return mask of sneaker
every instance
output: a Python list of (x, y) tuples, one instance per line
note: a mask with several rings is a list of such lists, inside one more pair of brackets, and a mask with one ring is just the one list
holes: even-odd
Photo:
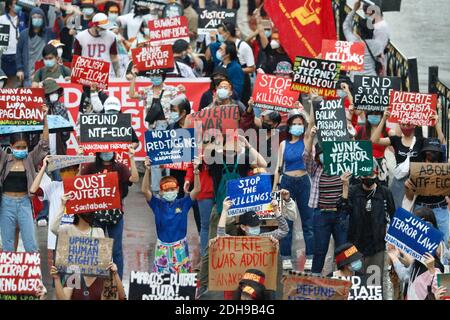
[(37, 225), (40, 227), (46, 227), (47, 225), (47, 221), (44, 219), (40, 219), (42, 220), (38, 220)]
[(311, 271), (312, 267), (312, 259), (306, 259), (304, 266), (304, 271)]
[(282, 261), (282, 266), (283, 270), (292, 270), (293, 268), (293, 267), (292, 263), (290, 259), (287, 259)]

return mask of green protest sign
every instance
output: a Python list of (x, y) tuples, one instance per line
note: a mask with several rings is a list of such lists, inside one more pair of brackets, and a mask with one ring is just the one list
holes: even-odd
[(372, 146), (371, 141), (331, 141), (327, 142), (323, 142), (322, 144), (324, 156), (324, 170), (327, 175), (341, 175), (345, 172), (350, 172), (355, 176), (365, 176), (372, 175), (373, 169)]

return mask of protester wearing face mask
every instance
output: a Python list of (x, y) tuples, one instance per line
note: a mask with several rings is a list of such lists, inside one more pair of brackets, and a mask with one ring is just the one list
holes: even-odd
[(103, 10), (106, 15), (107, 13), (108, 18), (111, 23), (116, 23), (117, 20), (120, 14), (120, 8), (116, 2), (112, 1), (109, 1), (105, 3), (104, 10)]
[(344, 214), (349, 216), (348, 241), (352, 242), (363, 255), (364, 255), (362, 273), (370, 273), (370, 266), (377, 266), (381, 277), (378, 283), (383, 283), (385, 252), (385, 239), (387, 227), (396, 210), (392, 194), (388, 187), (380, 184), (377, 178), (379, 171), (376, 160), (374, 159), (374, 168), (372, 176), (360, 177), (361, 183), (354, 184), (349, 188), (350, 173), (344, 173), (341, 177), (343, 184), (342, 198), (338, 206), (338, 210)]
[(89, 24), (92, 20), (97, 11), (97, 9), (95, 5), (94, 0), (81, 0), (81, 5), (80, 7), (82, 15), (81, 18), (81, 30), (85, 30), (89, 28)]
[[(387, 23), (384, 19), (383, 14), (381, 10), (378, 6), (374, 6), (364, 3), (363, 8), (369, 29), (373, 29), (373, 39), (380, 42), (383, 49), (387, 46), (390, 38), (390, 34), (389, 27)], [(361, 2), (360, 0), (356, 2)], [(355, 2), (355, 6), (357, 5)]]
[(235, 90), (240, 100), (241, 96), (242, 98), (244, 83), (244, 73), (238, 61), (237, 56), (237, 51), (235, 43), (231, 41), (226, 41), (222, 43), (217, 51), (216, 56), (220, 61), (219, 65), (222, 66), (226, 69), (228, 78), (232, 82), (234, 90)]
[(47, 119), (48, 108), (44, 105), (42, 110), (44, 115), (44, 124), (42, 137), (39, 143), (34, 149), (29, 151), (29, 139), (27, 135), (23, 133), (17, 133), (10, 136), (10, 147), (13, 154), (8, 154), (0, 148), (0, 185), (2, 185), (2, 190), (0, 210), (0, 226), (3, 251), (15, 251), (16, 226), (18, 225), (20, 230), (24, 247), (26, 252), (38, 252), (38, 246), (36, 241), (31, 202), (32, 195), (29, 191), (37, 174), (35, 170), (47, 154), (49, 150), (48, 142), (49, 140), (49, 133)]
[(123, 30), (126, 30), (126, 34), (125, 32), (123, 36), (131, 42), (137, 37), (138, 33), (144, 19), (154, 19), (150, 13), (150, 9), (142, 3), (137, 3), (137, 0), (134, 5), (133, 11), (127, 14), (121, 15), (115, 20)]
[[(278, 153), (278, 157), (274, 179), (273, 190), (280, 188), (288, 190), (291, 194), (299, 209), (305, 242), (307, 260), (305, 264), (305, 269), (311, 268), (314, 251), (313, 216), (313, 211), (308, 205), (308, 200), (310, 197), (311, 181), (308, 175), (306, 166), (302, 156), (305, 149), (305, 134), (308, 124), (305, 113), (295, 109), (288, 114), (288, 126), (289, 130), (288, 137), (285, 141), (281, 142)], [(283, 260), (283, 269), (292, 269), (292, 232), (293, 222), (288, 221), (290, 230), (288, 235), (281, 243), (281, 248), (280, 252)]]
[(264, 272), (254, 269), (248, 269), (242, 277), (242, 278), (239, 282), (239, 286), (234, 295), (233, 300), (270, 300), (269, 296), (266, 294), (265, 279), (266, 278)]
[(142, 184), (141, 190), (155, 217), (155, 222), (157, 234), (157, 238), (154, 261), (152, 272), (167, 273), (191, 273), (191, 265), (186, 237), (187, 233), (188, 214), (201, 188), (198, 168), (199, 162), (194, 159), (194, 187), (190, 194), (181, 199), (177, 199), (179, 188), (177, 181), (174, 177), (169, 176), (161, 178), (160, 185), (160, 198), (153, 195), (149, 188), (151, 163), (149, 158), (146, 156), (145, 165), (146, 169)]
[[(210, 87), (207, 91), (203, 93), (200, 101), (199, 110), (201, 110), (207, 107), (213, 102), (216, 89), (222, 80), (228, 80), (228, 78), (227, 73), (225, 68), (219, 66), (214, 69), (214, 70), (211, 76), (211, 80)], [(233, 100), (237, 100), (237, 96), (234, 90), (232, 96)]]
[(94, 218), (95, 225), (100, 227), (107, 233), (109, 237), (114, 239), (113, 252), (112, 254), (114, 263), (116, 263), (118, 268), (118, 274), (122, 279), (124, 262), (123, 260), (122, 241), (124, 222), (123, 216), (124, 212), (123, 202), (128, 193), (129, 187), (134, 183), (139, 182), (139, 175), (134, 158), (135, 150), (130, 144), (129, 150), (129, 154), (131, 170), (124, 164), (117, 162), (115, 152), (100, 152), (96, 153), (96, 159), (94, 163), (85, 164), (82, 168), (81, 175), (97, 174), (107, 172), (117, 172), (119, 179), (119, 189), (121, 197), (121, 209), (116, 209), (104, 211), (97, 211)]
[(147, 19), (143, 19), (141, 25), (137, 34), (133, 41), (131, 43), (130, 50), (141, 46), (138, 45), (148, 43), (151, 39), (150, 34), (150, 30), (148, 25), (148, 21)]
[(66, 80), (70, 80), (71, 73), (71, 69), (58, 63), (58, 55), (57, 48), (50, 44), (47, 44), (44, 48), (42, 52), (42, 56), (44, 60), (44, 66), (35, 72), (33, 79), (32, 86), (34, 88), (40, 87), (41, 89), (43, 86), (43, 81), (49, 78), (54, 79)]
[(337, 278), (335, 279), (344, 278), (348, 278), (354, 276), (358, 276), (362, 275), (361, 271), (363, 266), (362, 260), (363, 258), (363, 254), (361, 254), (353, 244), (349, 243), (345, 243), (336, 248), (334, 252), (335, 260), (338, 270), (335, 271), (328, 275), (328, 277)]
[(35, 70), (35, 64), (42, 55), (43, 50), (47, 43), (54, 38), (54, 34), (50, 28), (45, 27), (45, 13), (39, 8), (33, 8), (30, 13), (30, 17), (29, 27), (21, 32), (18, 42), (16, 55), (17, 75), (19, 82), (23, 82), (25, 87), (31, 87), (31, 77)]
[(174, 42), (172, 46), (174, 59), (174, 68), (173, 72), (168, 73), (169, 78), (170, 77), (196, 78), (196, 76), (193, 71), (192, 67), (186, 63), (186, 58), (188, 58), (188, 51), (193, 51), (189, 49), (189, 43), (185, 40), (179, 39)]

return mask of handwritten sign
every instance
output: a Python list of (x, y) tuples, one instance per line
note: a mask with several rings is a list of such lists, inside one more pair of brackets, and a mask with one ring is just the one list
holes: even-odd
[(197, 286), (197, 273), (174, 273), (170, 274), (156, 273), (152, 273), (137, 271), (131, 271), (129, 291), (129, 300), (194, 300)]
[(423, 255), (428, 252), (433, 255), (443, 239), (443, 233), (435, 228), (429, 223), (424, 221), (402, 208), (398, 208), (388, 228), (385, 240), (398, 248), (402, 251), (410, 255), (423, 263), (425, 262)]
[(442, 300), (450, 300), (450, 274), (438, 274), (437, 277), (437, 281), (438, 287), (442, 287), (440, 286), (446, 287), (446, 293), (442, 298)]
[(265, 285), (268, 290), (276, 290), (277, 285), (276, 281), (278, 258), (278, 249), (273, 244), (269, 238), (263, 237), (235, 236), (230, 237), (219, 237), (217, 241), (209, 247), (209, 281), (208, 288), (212, 291), (229, 291), (236, 290), (240, 281), (247, 269), (258, 269), (266, 274)]
[(255, 107), (264, 108), (270, 110), (281, 112), (288, 112), (293, 108), (296, 101), (298, 101), (299, 93), (291, 90), (292, 80), (288, 78), (279, 77), (267, 74), (258, 74), (256, 79), (252, 97), (255, 103)]
[(132, 140), (131, 114), (80, 114), (80, 142), (85, 153), (94, 152), (123, 151), (127, 150)]
[(408, 92), (392, 91), (390, 99), (390, 108), (391, 115), (389, 119), (392, 123), (412, 124), (418, 126), (435, 126), (436, 122), (430, 118), (436, 114), (437, 100), (437, 94), (425, 94)]
[(110, 69), (110, 65), (108, 62), (74, 55), (73, 58), (72, 63), (71, 82), (80, 84), (84, 86), (90, 86), (94, 84), (99, 88), (105, 90), (108, 88), (109, 75)]
[(107, 173), (79, 176), (72, 178), (67, 178), (63, 180), (64, 188), (64, 193), (72, 192), (72, 197), (66, 202), (66, 214), (79, 214), (101, 210), (117, 209), (121, 209), (121, 200), (119, 186), (118, 175), (116, 171)]
[(372, 175), (373, 171), (372, 145), (371, 141), (333, 141), (331, 142), (324, 142), (322, 143), (324, 158), (324, 169), (327, 174), (339, 176), (346, 172), (350, 172), (355, 176), (368, 176)]
[(331, 40), (327, 40), (323, 39), (322, 42), (322, 57), (326, 60), (334, 61), (338, 61), (342, 63), (341, 70), (346, 71), (364, 71), (364, 64), (365, 46), (364, 42), (352, 42)]
[[(69, 131), (73, 131), (74, 130), (71, 123), (60, 115), (47, 115), (47, 122), (49, 129), (50, 133)], [(0, 135), (4, 135), (16, 133), (21, 132), (34, 133), (38, 133), (43, 132), (43, 124), (39, 125), (0, 125)]]
[(42, 125), (43, 123), (44, 114), (42, 110), (42, 107), (45, 102), (44, 96), (44, 89), (40, 88), (2, 88), (0, 91), (0, 126), (7, 125)]
[(42, 279), (40, 261), (40, 253), (13, 252), (0, 252), (0, 294), (35, 294), (36, 292), (42, 284)]
[(95, 162), (95, 156), (77, 156), (57, 155), (51, 155), (49, 161), (47, 168), (47, 172), (51, 172), (57, 170), (68, 167), (84, 163), (90, 163)]
[(150, 37), (152, 45), (172, 45), (176, 40), (181, 39), (186, 40), (188, 43), (190, 40), (189, 36), (188, 21), (185, 16), (177, 16), (179, 17), (174, 17), (162, 19), (150, 20), (148, 24), (150, 32)]
[(140, 71), (144, 71), (156, 69), (173, 69), (174, 65), (174, 61), (172, 47), (171, 45), (164, 45), (160, 46), (145, 46), (138, 48), (132, 49), (132, 53), (133, 65)]
[(282, 281), (283, 285), (283, 300), (347, 300), (351, 283), (350, 281), (313, 276), (311, 275), (292, 272), (290, 274), (286, 275)]
[(9, 45), (9, 39), (10, 29), (10, 25), (0, 25), (0, 51), (6, 51)]
[(313, 106), (316, 126), (318, 130), (318, 137), (320, 142), (325, 141), (341, 141), (350, 140), (350, 139), (347, 127), (347, 122), (345, 110), (342, 99), (335, 100), (329, 100), (313, 101)]
[(232, 23), (236, 26), (237, 16), (237, 10), (226, 9), (214, 8), (207, 8), (205, 9), (201, 9), (199, 16), (198, 27), (198, 34), (203, 35), (209, 35), (211, 31), (217, 31), (218, 26), (228, 22)]
[(252, 176), (228, 181), (227, 188), (227, 195), (233, 203), (232, 207), (228, 210), (228, 216), (236, 216), (241, 215), (249, 211), (262, 211), (264, 204), (269, 204), (272, 200), (271, 196), (272, 186), (271, 175), (256, 175)]
[(308, 94), (315, 91), (318, 95), (325, 97), (336, 97), (337, 82), (339, 79), (341, 66), (340, 62), (309, 58), (297, 56), (295, 60), (293, 72), (294, 70), (293, 82), (291, 88), (291, 90), (297, 91)]
[(390, 95), (393, 90), (400, 90), (400, 78), (396, 77), (385, 77), (369, 76), (355, 75), (354, 80), (354, 104), (356, 109), (367, 111), (379, 111), (384, 112), (390, 103)]
[(163, 168), (175, 170), (187, 171), (189, 167), (190, 163), (183, 162), (179, 162), (177, 163), (165, 164), (161, 166)]
[(102, 238), (75, 236), (69, 236), (65, 234), (58, 237), (56, 252), (56, 256), (55, 265), (59, 272), (67, 274), (78, 274), (88, 276), (109, 277), (110, 273), (107, 269), (112, 259), (113, 238)]
[(412, 162), (410, 165), (410, 178), (416, 186), (416, 194), (423, 196), (446, 196), (450, 195), (450, 164), (446, 163), (420, 163)]
[(229, 130), (234, 130), (238, 128), (238, 122), (240, 118), (239, 107), (236, 105), (225, 105), (221, 106), (205, 108), (198, 112), (192, 114), (192, 117), (195, 122), (195, 127), (198, 131), (200, 122), (201, 122), (201, 128), (203, 135), (203, 140), (207, 137), (217, 136), (219, 134), (225, 134)]

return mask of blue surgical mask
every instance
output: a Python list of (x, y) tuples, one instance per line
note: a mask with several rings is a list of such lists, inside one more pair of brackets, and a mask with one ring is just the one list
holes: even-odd
[(319, 159), (322, 164), (324, 164), (324, 154), (322, 153), (320, 154), (319, 155)]
[(87, 16), (91, 16), (94, 12), (94, 9), (92, 8), (83, 8), (82, 11), (83, 14)]
[(28, 150), (26, 149), (27, 150), (22, 150), (12, 149), (12, 153), (15, 158), (18, 159), (24, 159), (26, 158), (28, 154)]
[(151, 77), (150, 80), (154, 86), (160, 86), (163, 82), (162, 77)]
[(180, 116), (178, 112), (172, 112), (170, 113), (170, 117), (169, 121), (173, 123), (177, 122), (180, 118)]
[(51, 68), (55, 66), (56, 62), (56, 60), (54, 59), (48, 59), (50, 60), (44, 59), (44, 64), (47, 68)]
[(260, 226), (254, 227), (250, 227), (249, 225), (247, 232), (248, 235), (251, 236), (256, 236), (260, 235)]
[(297, 137), (301, 136), (304, 132), (304, 126), (302, 125), (292, 125), (289, 130), (289, 131), (292, 135)]
[(114, 13), (109, 13), (108, 16), (108, 18), (111, 23), (115, 23), (118, 17), (118, 14)]
[(16, 4), (14, 8), (14, 12), (17, 14), (18, 14), (22, 11), (22, 7), (21, 6)]
[(222, 43), (226, 40), (224, 38), (221, 34), (217, 34), (217, 40)]
[(32, 26), (37, 28), (38, 27), (42, 27), (43, 25), (43, 19), (41, 18), (32, 18)]
[(114, 152), (101, 152), (100, 155), (101, 160), (106, 161), (110, 161), (112, 160), (114, 156)]
[(265, 35), (268, 39), (272, 34), (272, 31), (270, 30), (265, 30)]
[(374, 125), (378, 125), (381, 121), (381, 115), (368, 115), (367, 120), (370, 123), (368, 124)]
[(216, 57), (219, 61), (223, 61), (223, 56), (221, 52), (219, 51), (216, 52)]
[(163, 192), (162, 195), (163, 199), (169, 202), (174, 202), (172, 201), (176, 200), (178, 193), (177, 191), (166, 191), (168, 192)]
[(357, 272), (357, 271), (361, 270), (363, 266), (362, 261), (363, 260), (358, 260), (353, 262), (352, 262), (350, 266), (352, 270), (353, 271)]
[(228, 98), (229, 97), (229, 93), (228, 89), (223, 88), (219, 88), (217, 91), (217, 95), (220, 100), (224, 100)]
[(337, 91), (337, 95), (342, 99), (346, 97), (347, 95), (347, 94), (344, 90), (338, 89)]

